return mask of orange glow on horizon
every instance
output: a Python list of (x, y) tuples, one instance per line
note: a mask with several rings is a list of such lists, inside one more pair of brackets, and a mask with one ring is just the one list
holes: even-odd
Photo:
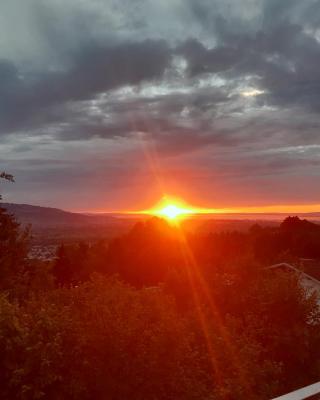
[(162, 200), (153, 208), (146, 210), (138, 212), (140, 214), (144, 214), (153, 215), (165, 218), (172, 221), (177, 220), (183, 219), (187, 215), (197, 214), (199, 210), (186, 204), (186, 203), (179, 199), (171, 197), (164, 196)]
[(178, 198), (166, 195), (153, 207), (149, 209), (141, 210), (124, 211), (124, 210), (113, 211), (99, 210), (91, 211), (97, 213), (104, 213), (133, 214), (152, 215), (162, 217), (173, 220), (174, 219), (180, 219), (194, 215), (209, 215), (238, 214), (292, 214), (307, 213), (320, 212), (320, 204), (288, 204), (253, 206), (232, 207), (224, 208), (205, 208), (193, 206), (190, 205)]
[(177, 206), (173, 204), (166, 205), (163, 209), (159, 210), (159, 214), (169, 219), (174, 219), (185, 213), (184, 209), (182, 209)]
[(180, 199), (168, 196), (164, 196), (162, 200), (154, 207), (146, 210), (136, 212), (136, 214), (142, 214), (160, 216), (173, 220), (174, 219), (180, 219), (189, 216), (195, 215), (226, 214), (273, 214), (282, 213), (286, 214), (305, 213), (320, 212), (320, 204), (288, 205), (278, 205), (256, 206), (221, 208), (206, 208), (196, 207), (189, 205)]

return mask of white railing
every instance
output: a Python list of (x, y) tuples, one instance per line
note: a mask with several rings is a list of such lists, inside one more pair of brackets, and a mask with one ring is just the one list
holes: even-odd
[(273, 399), (274, 400), (302, 400), (307, 399), (312, 396), (319, 394), (320, 396), (320, 382), (319, 382), (303, 388), (287, 394), (281, 396)]

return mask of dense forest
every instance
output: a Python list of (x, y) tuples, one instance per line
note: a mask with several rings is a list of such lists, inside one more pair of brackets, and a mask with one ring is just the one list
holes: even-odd
[(267, 399), (314, 382), (320, 379), (320, 315), (316, 295), (301, 286), (296, 276), (285, 272), (270, 271), (263, 267), (278, 261), (295, 261), (302, 257), (320, 258), (320, 226), (295, 217), (287, 218), (279, 228), (263, 228), (255, 224), (248, 233), (231, 232), (203, 235), (187, 234), (179, 227), (156, 218), (137, 223), (130, 232), (107, 243), (102, 241), (91, 244), (81, 243), (75, 246), (60, 245), (55, 262), (47, 263), (27, 258), (31, 232), (22, 228), (12, 215), (0, 209), (0, 353), (1, 399), (64, 399), (161, 400), (179, 399), (216, 400)]
[[(212, 275), (233, 269), (239, 270), (238, 264), (249, 265), (254, 265), (262, 267), (283, 261), (297, 263), (301, 258), (320, 260), (320, 225), (294, 217), (287, 217), (277, 228), (271, 227), (265, 227), (255, 224), (250, 228), (249, 232), (229, 231), (206, 234), (197, 234), (189, 233), (179, 226), (169, 224), (165, 220), (155, 217), (142, 222), (138, 222), (128, 233), (107, 242), (102, 240), (91, 244), (81, 242), (76, 245), (62, 245), (58, 248), (56, 261), (52, 271), (58, 283), (62, 285), (76, 284), (88, 279), (94, 271), (106, 275), (118, 274), (121, 279), (136, 287), (151, 286), (167, 281), (170, 276), (183, 273), (186, 269), (185, 264), (196, 264), (198, 269), (207, 280), (211, 280)], [(312, 272), (320, 279), (319, 271)]]

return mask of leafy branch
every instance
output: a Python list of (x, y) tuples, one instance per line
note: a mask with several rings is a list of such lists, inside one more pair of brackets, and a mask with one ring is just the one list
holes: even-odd
[(0, 178), (2, 178), (7, 180), (11, 182), (14, 182), (14, 178), (13, 175), (7, 173), (3, 171), (4, 172), (0, 172)]
[[(11, 182), (14, 182), (14, 178), (13, 175), (7, 173), (3, 171), (1, 172), (0, 173), (0, 178), (7, 180)], [(0, 193), (0, 202), (2, 199), (2, 197)]]

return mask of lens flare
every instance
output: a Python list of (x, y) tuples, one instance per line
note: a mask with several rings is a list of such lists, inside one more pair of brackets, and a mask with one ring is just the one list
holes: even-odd
[(188, 215), (197, 214), (197, 209), (188, 206), (181, 200), (169, 197), (164, 197), (155, 207), (149, 210), (144, 211), (144, 213), (166, 218), (167, 220), (176, 221), (183, 218)]
[(157, 214), (169, 219), (173, 220), (182, 215), (187, 213), (190, 214), (190, 212), (185, 212), (190, 210), (184, 210), (184, 209), (179, 207), (174, 204), (170, 204), (166, 206), (158, 211)]

